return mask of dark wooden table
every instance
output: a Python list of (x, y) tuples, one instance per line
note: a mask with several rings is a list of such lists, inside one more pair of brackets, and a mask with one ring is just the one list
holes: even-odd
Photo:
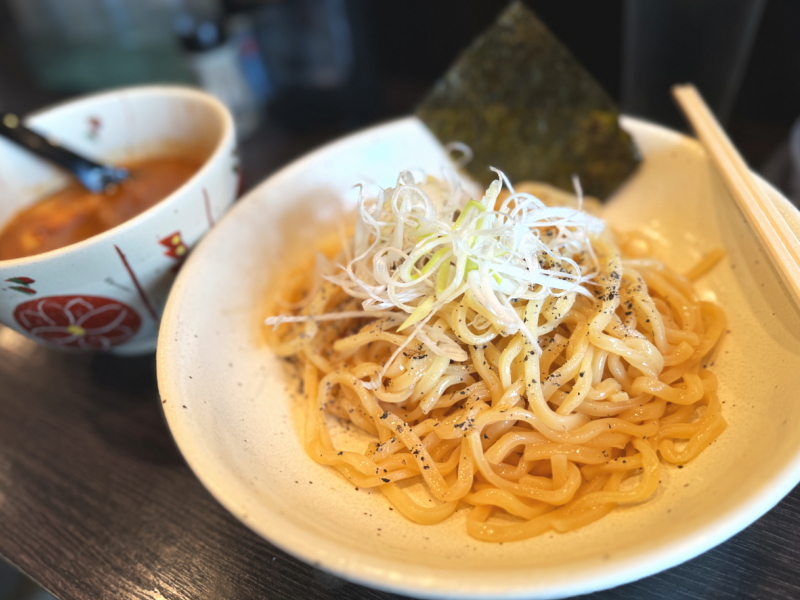
[[(47, 350), (0, 325), (0, 554), (62, 600), (139, 600), (391, 598), (395, 596), (354, 585), (306, 565), (273, 547), (239, 523), (209, 495), (185, 464), (166, 427), (157, 390), (154, 356), (126, 359), (102, 355), (69, 355)], [(800, 598), (800, 490), (796, 490), (775, 509), (725, 544), (683, 565), (641, 581), (590, 596), (599, 599)], [(247, 188), (280, 165), (338, 132), (290, 135), (269, 124), (241, 148)]]

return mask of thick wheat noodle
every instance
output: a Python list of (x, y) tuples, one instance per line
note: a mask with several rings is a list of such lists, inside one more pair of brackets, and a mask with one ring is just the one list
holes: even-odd
[[(536, 326), (541, 353), (520, 333), (509, 335), (468, 292), (440, 309), (430, 323), (466, 349), (470, 357), (462, 364), (430, 353), (423, 344), (412, 342), (389, 367), (374, 391), (362, 384), (378, 375), (393, 351), (407, 340), (408, 331), (396, 331), (406, 314), (369, 321), (359, 320), (284, 325), (270, 333), (272, 346), (280, 356), (300, 356), (309, 405), (305, 431), (306, 450), (315, 461), (335, 468), (356, 487), (377, 487), (397, 510), (416, 523), (433, 524), (448, 518), (460, 507), (467, 509), (466, 530), (472, 537), (491, 542), (521, 540), (551, 530), (568, 531), (596, 521), (619, 505), (644, 502), (654, 494), (664, 464), (682, 465), (696, 457), (725, 429), (714, 375), (706, 367), (726, 324), (720, 308), (699, 300), (689, 279), (640, 254), (628, 260), (609, 235), (592, 240), (600, 267), (594, 299), (572, 293), (540, 300), (516, 301), (517, 315)], [(308, 302), (296, 303), (312, 286), (310, 268), (306, 277), (286, 274), (283, 305), (294, 301), (305, 316), (359, 308), (356, 303), (334, 284), (325, 283)], [(349, 420), (375, 437), (367, 450), (339, 449), (332, 440), (325, 413)], [(714, 251), (687, 275), (695, 279), (720, 258)]]

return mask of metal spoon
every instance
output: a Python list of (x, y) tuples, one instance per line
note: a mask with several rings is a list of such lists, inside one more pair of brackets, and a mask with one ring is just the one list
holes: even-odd
[(5, 113), (0, 120), (0, 135), (9, 139), (41, 157), (51, 161), (70, 171), (86, 189), (94, 193), (111, 192), (128, 177), (129, 173), (126, 169), (98, 163), (77, 154), (61, 146), (56, 142), (41, 135), (23, 125), (18, 117), (12, 113)]

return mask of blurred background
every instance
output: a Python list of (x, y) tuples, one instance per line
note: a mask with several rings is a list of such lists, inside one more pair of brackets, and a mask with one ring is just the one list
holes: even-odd
[[(175, 82), (201, 86), (222, 98), (235, 113), (242, 145), (246, 188), (303, 151), (355, 128), (408, 113), (457, 55), (507, 4), (507, 0), (205, 0), (0, 0), (0, 110), (25, 113), (70, 96), (110, 87), (151, 82)], [(787, 145), (792, 125), (800, 114), (800, 3), (793, 0), (586, 0), (526, 1), (620, 104), (622, 111), (679, 128), (684, 125), (667, 92), (671, 82), (695, 81), (752, 166), (791, 193)]]
[[(68, 97), (111, 87), (158, 82), (198, 85), (222, 99), (234, 113), (241, 142), (244, 189), (250, 188), (278, 167), (321, 143), (373, 123), (409, 113), (463, 48), (507, 5), (507, 0), (113, 0), (0, 0), (0, 110), (25, 114)], [(800, 1), (791, 0), (525, 0), (627, 113), (681, 129), (685, 127), (667, 92), (671, 83), (690, 81), (696, 83), (750, 164), (796, 200), (800, 200), (800, 124), (792, 128), (800, 113)], [(0, 600), (48, 596), (0, 562)]]

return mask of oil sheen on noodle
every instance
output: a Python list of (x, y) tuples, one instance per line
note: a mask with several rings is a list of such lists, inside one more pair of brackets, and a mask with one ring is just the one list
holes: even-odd
[[(525, 184), (501, 193), (501, 176), (480, 202), (469, 199), (456, 183), (421, 179), (404, 172), (394, 188), (361, 200), (356, 233), (339, 253), (340, 240), (319, 249), (334, 260), (318, 257), (287, 271), (274, 288), (281, 291), (270, 310), (268, 338), (277, 355), (297, 357), (302, 365), (307, 409), (304, 444), (311, 459), (336, 469), (357, 487), (379, 489), (399, 512), (420, 525), (446, 520), (459, 506), (467, 506), (466, 531), (478, 540), (501, 542), (530, 538), (549, 530), (570, 531), (591, 523), (619, 506), (647, 501), (656, 491), (663, 465), (683, 465), (697, 457), (725, 428), (709, 358), (726, 327), (722, 309), (698, 298), (691, 284), (720, 257), (715, 254), (683, 276), (650, 257), (646, 240), (635, 234), (614, 234), (600, 221), (572, 208), (545, 206), (541, 187)], [(335, 447), (324, 415), (348, 421), (370, 435), (373, 441), (360, 453)], [(420, 482), (430, 497), (421, 502), (406, 491)]]

